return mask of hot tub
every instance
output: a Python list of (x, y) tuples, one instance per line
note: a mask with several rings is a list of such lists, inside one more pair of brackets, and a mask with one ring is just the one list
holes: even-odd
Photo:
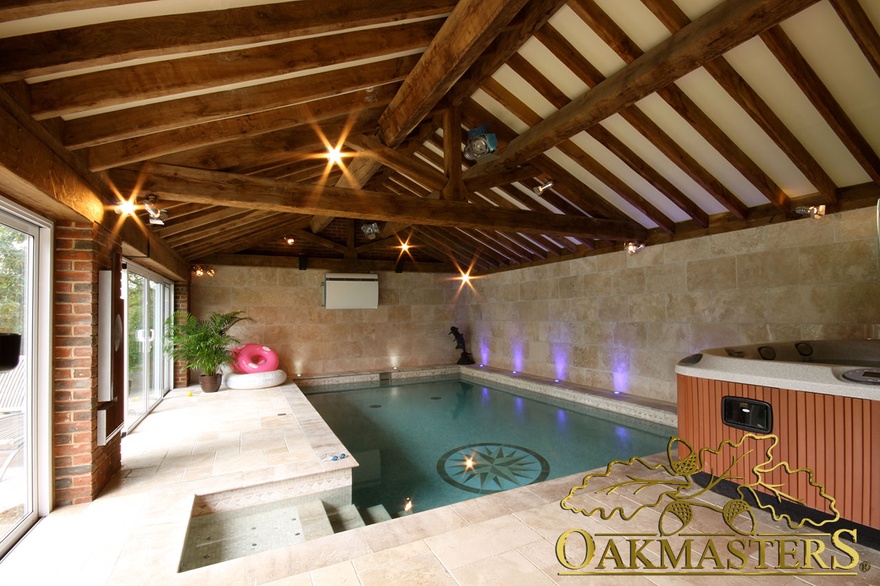
[[(880, 530), (880, 430), (880, 397), (880, 340), (810, 340), (708, 349), (683, 359), (677, 364), (679, 435), (696, 449), (703, 447), (717, 448), (725, 440), (738, 441), (747, 433), (771, 433), (779, 437), (779, 445), (773, 455), (775, 463), (785, 461), (793, 468), (806, 468), (815, 472), (815, 478), (835, 500), (842, 519)], [(790, 486), (789, 494), (810, 508), (831, 514), (830, 504), (805, 482)], [(754, 466), (767, 459), (759, 450), (741, 450), (743, 458), (732, 471), (734, 475), (746, 478)], [(789, 481), (779, 469), (775, 481)]]

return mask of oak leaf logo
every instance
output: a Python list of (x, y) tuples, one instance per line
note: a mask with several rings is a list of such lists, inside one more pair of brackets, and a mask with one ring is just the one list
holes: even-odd
[[(760, 509), (768, 511), (775, 521), (785, 520), (790, 529), (798, 529), (807, 524), (817, 527), (840, 520), (834, 497), (827, 494), (823, 485), (816, 481), (814, 472), (807, 468), (795, 468), (785, 461), (775, 462), (774, 452), (780, 442), (775, 434), (746, 433), (739, 441), (723, 440), (716, 449), (705, 447), (696, 451), (683, 438), (673, 437), (668, 441), (665, 461), (651, 462), (639, 457), (609, 462), (604, 472), (585, 475), (582, 485), (574, 487), (560, 503), (563, 509), (589, 516), (597, 514), (605, 521), (617, 517), (626, 522), (647, 510), (661, 508), (657, 525), (661, 536), (675, 535), (691, 523), (697, 509), (704, 508), (719, 513), (729, 528), (742, 535), (755, 535), (756, 525), (752, 502)], [(817, 499), (826, 501), (834, 517), (820, 521), (805, 517), (799, 520), (777, 510), (779, 504), (786, 502), (804, 504), (805, 500), (792, 496), (796, 491), (790, 488), (798, 485), (816, 491)], [(735, 482), (738, 496), (719, 507), (699, 498), (724, 480)], [(746, 457), (758, 462), (747, 469), (744, 477), (735, 476), (733, 471)], [(706, 487), (693, 482), (692, 475), (705, 470), (711, 475)], [(673, 453), (683, 446), (687, 454), (682, 458), (673, 457)], [(620, 467), (627, 467), (623, 481), (618, 473)]]

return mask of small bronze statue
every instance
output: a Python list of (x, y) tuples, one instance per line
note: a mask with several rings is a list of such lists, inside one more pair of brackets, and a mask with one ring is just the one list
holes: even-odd
[(462, 350), (460, 357), (456, 364), (463, 365), (470, 365), (475, 363), (472, 357), (466, 350), (466, 346), (464, 337), (454, 325), (450, 329), (449, 335), (453, 335), (454, 339), (456, 340), (456, 344), (455, 348)]

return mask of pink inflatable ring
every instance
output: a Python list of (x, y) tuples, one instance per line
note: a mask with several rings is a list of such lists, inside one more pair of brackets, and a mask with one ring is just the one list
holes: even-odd
[(241, 373), (253, 373), (270, 372), (277, 369), (279, 364), (279, 359), (277, 354), (268, 347), (253, 343), (249, 343), (235, 349), (232, 354), (235, 370)]

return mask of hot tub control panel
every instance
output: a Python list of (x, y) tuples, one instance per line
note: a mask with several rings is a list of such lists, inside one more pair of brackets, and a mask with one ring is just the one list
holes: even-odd
[(844, 372), (841, 376), (845, 379), (854, 382), (865, 384), (880, 384), (880, 369), (875, 369), (861, 368)]
[(742, 397), (724, 396), (722, 400), (722, 422), (726, 425), (747, 431), (762, 433), (771, 433), (773, 426), (773, 415), (772, 406), (766, 402)]

